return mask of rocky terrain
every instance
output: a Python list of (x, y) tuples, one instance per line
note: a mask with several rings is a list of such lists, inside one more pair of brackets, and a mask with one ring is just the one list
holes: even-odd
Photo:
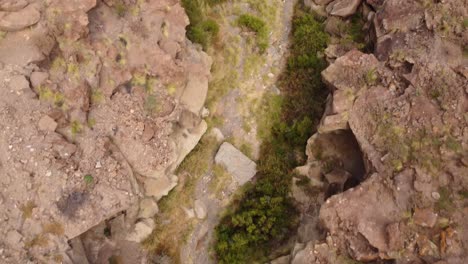
[[(307, 148), (308, 163), (297, 170), (311, 180), (308, 187), (294, 185), (293, 194), (300, 204), (302, 215), (297, 242), (291, 255), (280, 258), (271, 263), (464, 263), (468, 260), (467, 206), (468, 174), (467, 163), (468, 137), (467, 122), (468, 65), (467, 48), (468, 42), (467, 1), (403, 1), (397, 0), (375, 1), (316, 1), (307, 1), (313, 10), (327, 16), (326, 29), (333, 37), (326, 53), (330, 65), (321, 75), (332, 93), (327, 102), (327, 107), (317, 133), (309, 140)], [(341, 41), (340, 24), (345, 23), (341, 17), (348, 17), (356, 12), (366, 19), (365, 29), (372, 47), (367, 53), (347, 47)], [(325, 188), (326, 192), (310, 196), (305, 190), (315, 187)]]
[[(0, 192), (0, 263), (85, 263), (79, 253), (81, 240), (74, 244), (72, 240), (98, 224), (125, 211), (125, 222), (128, 232), (122, 235), (122, 241), (139, 242), (152, 231), (154, 224), (152, 216), (158, 211), (156, 201), (169, 192), (177, 183), (178, 179), (173, 173), (176, 167), (197, 143), (207, 127), (201, 116), (208, 87), (211, 59), (185, 38), (185, 27), (190, 23), (179, 1), (87, 0), (62, 1), (56, 0), (0, 0), (0, 132)], [(101, 242), (87, 258), (92, 263), (101, 263), (99, 258), (104, 258), (109, 245)]]

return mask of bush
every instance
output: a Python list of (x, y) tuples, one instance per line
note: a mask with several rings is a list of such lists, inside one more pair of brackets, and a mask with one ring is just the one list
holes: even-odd
[(188, 38), (192, 40), (193, 42), (201, 44), (205, 51), (208, 47), (217, 36), (219, 32), (219, 25), (214, 20), (210, 19), (208, 19), (190, 28), (187, 33)]
[[(204, 13), (202, 5), (205, 3), (200, 0), (182, 0), (182, 4), (190, 20), (190, 24), (187, 29), (187, 37), (193, 42), (201, 45), (205, 51), (208, 47), (217, 36), (219, 32), (219, 26), (216, 21), (210, 19), (206, 19)], [(214, 5), (225, 1), (223, 0), (207, 0), (208, 5)]]
[(267, 47), (268, 47), (268, 29), (265, 22), (259, 18), (258, 17), (247, 14), (243, 14), (238, 18), (237, 22), (239, 26), (246, 28), (251, 31), (256, 33), (257, 42), (257, 46), (259, 50), (261, 53), (265, 52)]

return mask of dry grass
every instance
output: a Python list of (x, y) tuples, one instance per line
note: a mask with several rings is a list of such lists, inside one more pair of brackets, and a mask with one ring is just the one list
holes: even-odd
[(49, 241), (45, 234), (41, 233), (43, 234), (36, 235), (32, 240), (26, 242), (25, 245), (26, 248), (39, 247), (45, 247), (47, 246)]
[(33, 209), (37, 207), (35, 203), (31, 201), (28, 201), (28, 202), (20, 207), (20, 209), (22, 212), (22, 218), (25, 219), (31, 218)]
[(64, 233), (64, 228), (62, 224), (57, 222), (53, 222), (43, 225), (43, 232), (46, 233), (53, 234), (58, 236), (62, 236)]
[(225, 170), (223, 166), (217, 164), (213, 166), (213, 176), (209, 184), (209, 189), (210, 193), (213, 193), (218, 199), (222, 200), (222, 191), (232, 182), (232, 178), (230, 174)]
[(179, 254), (180, 250), (180, 246), (186, 242), (192, 230), (194, 224), (196, 219), (188, 219), (185, 209), (192, 208), (192, 204), (195, 190), (195, 186), (199, 179), (209, 170), (210, 166), (213, 162), (214, 155), (219, 146), (215, 138), (209, 135), (205, 135), (197, 146), (189, 155), (178, 168), (177, 173), (179, 176), (180, 182), (170, 194), (162, 199), (159, 203), (160, 213), (155, 217), (156, 227), (152, 234), (143, 244), (147, 249), (156, 254), (167, 255), (171, 257), (176, 263), (181, 263)]

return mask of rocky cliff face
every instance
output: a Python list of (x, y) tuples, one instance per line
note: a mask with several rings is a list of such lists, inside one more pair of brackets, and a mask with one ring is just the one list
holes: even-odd
[[(23, 263), (27, 261), (51, 263), (71, 262), (67, 255), (68, 241), (119, 212), (132, 208), (135, 213), (129, 217), (131, 227), (139, 219), (135, 231), (128, 234), (125, 239), (139, 241), (151, 231), (152, 217), (157, 209), (156, 202), (178, 183), (173, 171), (197, 143), (207, 126), (200, 116), (206, 96), (211, 62), (209, 57), (191, 44), (184, 35), (188, 19), (179, 1), (95, 0), (64, 1), (56, 0), (1, 0), (0, 5), (0, 189), (0, 235), (1, 263)], [(142, 201), (139, 213), (138, 200)]]
[[(308, 151), (309, 163), (298, 170), (312, 179), (311, 184), (328, 186), (330, 198), (319, 196), (318, 201), (323, 203), (320, 209), (319, 218), (326, 232), (326, 239), (317, 232), (310, 232), (306, 216), (299, 230), (300, 241), (293, 253), (292, 263), (350, 263), (351, 259), (363, 262), (392, 263), (466, 263), (468, 259), (467, 191), (468, 187), (468, 118), (468, 60), (466, 48), (468, 44), (467, 1), (404, 1), (398, 0), (368, 1), (307, 1), (311, 7), (328, 15), (327, 28), (333, 28), (331, 23), (336, 23), (336, 16), (344, 16), (341, 12), (333, 12), (338, 5), (347, 10), (355, 10), (354, 2), (361, 6), (357, 9), (366, 19), (373, 52), (368, 54), (355, 50), (348, 51), (337, 42), (330, 44), (343, 53), (327, 54), (331, 65), (321, 74), (332, 93), (318, 133), (309, 140)], [(362, 158), (351, 140), (341, 141), (350, 131), (356, 138)], [(363, 160), (366, 173), (360, 174), (352, 164), (359, 164), (359, 159)], [(300, 201), (304, 211), (312, 214), (319, 210), (305, 206), (308, 199)], [(341, 150), (329, 142), (342, 142)], [(294, 196), (304, 198), (304, 194), (297, 190)], [(310, 236), (301, 236), (305, 229)]]

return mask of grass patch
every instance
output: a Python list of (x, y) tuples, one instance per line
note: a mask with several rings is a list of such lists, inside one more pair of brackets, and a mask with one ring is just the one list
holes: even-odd
[[(255, 184), (245, 186), (242, 195), (236, 198), (216, 229), (216, 241), (215, 250), (219, 263), (258, 263), (267, 262), (269, 254), (287, 238), (290, 231), (296, 227), (297, 221), (297, 214), (289, 194), (293, 175), (292, 170), (304, 161), (304, 150), (307, 140), (314, 131), (314, 127), (318, 122), (322, 113), (327, 91), (321, 80), (320, 73), (326, 65), (323, 59), (317, 57), (317, 53), (324, 51), (329, 37), (324, 33), (322, 22), (317, 20), (311, 15), (297, 9), (293, 23), (292, 46), (287, 70), (280, 76), (279, 85), (283, 93), (283, 97), (271, 94), (267, 94), (263, 99), (259, 113), (259, 135), (262, 141)], [(262, 27), (260, 23), (249, 18), (243, 23), (247, 26), (256, 29)]]
[(440, 195), (440, 197), (438, 201), (436, 203), (436, 209), (440, 212), (444, 211), (448, 212), (452, 212), (455, 208), (454, 207), (453, 201), (451, 197), (451, 191), (446, 187), (440, 187), (438, 191)]
[(32, 201), (28, 201), (27, 203), (19, 207), (22, 212), (22, 217), (23, 219), (27, 219), (32, 217), (32, 213), (33, 209), (37, 207), (35, 203)]
[(43, 225), (43, 233), (47, 233), (52, 234), (59, 236), (62, 236), (64, 233), (64, 229), (63, 225), (57, 222), (53, 222)]

